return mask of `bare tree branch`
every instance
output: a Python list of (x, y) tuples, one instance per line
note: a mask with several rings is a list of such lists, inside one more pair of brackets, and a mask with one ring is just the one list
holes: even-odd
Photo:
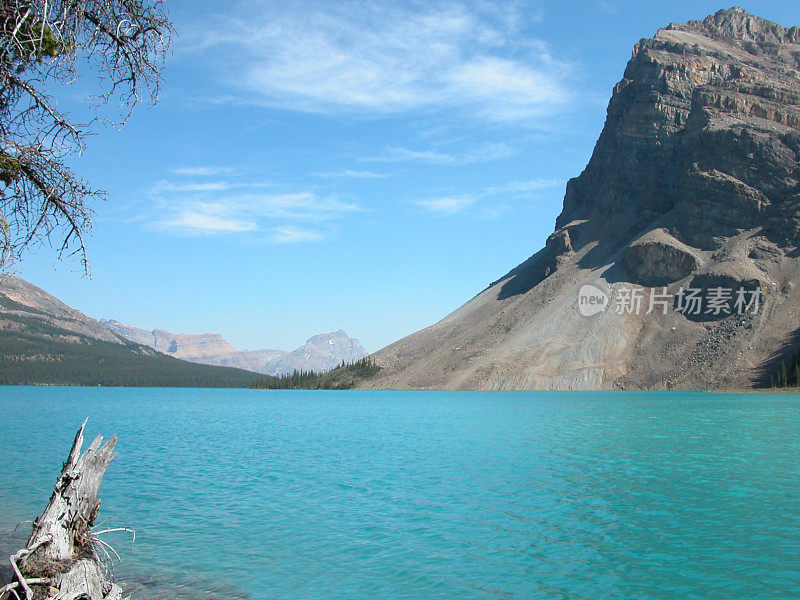
[(171, 40), (172, 30), (160, 0), (0, 0), (0, 267), (6, 265), (32, 244), (47, 243), (56, 247), (60, 258), (78, 253), (88, 274), (84, 237), (91, 231), (92, 203), (105, 198), (105, 192), (91, 188), (66, 165), (65, 159), (82, 151), (97, 119), (77, 124), (58, 109), (53, 90), (74, 83), (80, 69), (87, 69), (102, 82), (92, 105), (96, 109), (115, 101), (123, 110), (119, 125), (124, 124), (141, 97), (152, 103), (157, 100), (162, 66)]

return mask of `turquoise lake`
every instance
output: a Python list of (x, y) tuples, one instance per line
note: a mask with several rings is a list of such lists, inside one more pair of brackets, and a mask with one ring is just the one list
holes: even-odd
[(118, 452), (101, 486), (103, 527), (135, 527), (135, 545), (125, 533), (104, 535), (125, 561), (115, 566), (116, 577), (136, 590), (133, 598), (290, 600), (415, 599), (620, 599), (800, 599), (800, 403), (796, 396), (674, 393), (532, 393), (288, 392), (284, 391), (66, 388), (0, 388), (3, 441), (0, 452), (0, 546), (6, 551), (23, 542), (30, 525), (14, 526), (39, 514), (45, 506), (79, 424), (88, 416), (86, 445), (96, 434), (119, 435)]

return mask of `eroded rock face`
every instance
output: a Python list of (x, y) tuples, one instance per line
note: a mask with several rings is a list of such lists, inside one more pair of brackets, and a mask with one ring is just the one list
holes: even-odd
[(697, 255), (692, 249), (668, 234), (662, 230), (656, 230), (634, 242), (625, 251), (624, 256), (626, 265), (634, 283), (647, 286), (664, 286), (688, 277), (700, 266), (701, 262)]
[[(745, 315), (752, 314), (756, 309), (755, 305), (761, 302), (763, 291), (763, 282), (757, 277), (751, 277), (739, 273), (735, 274), (724, 272), (718, 273), (701, 273), (693, 277), (689, 283), (687, 290), (679, 292), (675, 297), (675, 310), (681, 313), (686, 319), (696, 322), (709, 322), (727, 320), (730, 315)], [(697, 290), (697, 297), (700, 301), (699, 310), (691, 311), (691, 302), (687, 301), (687, 293), (692, 290)], [(753, 296), (753, 292), (758, 292), (758, 297)], [(711, 302), (717, 302), (713, 307)]]
[(555, 232), (549, 236), (546, 243), (546, 247), (555, 255), (559, 256), (572, 251), (573, 248), (568, 228), (565, 227)]
[(585, 172), (569, 183), (560, 225), (576, 218), (622, 214), (644, 228), (656, 217), (668, 215), (679, 237), (688, 244), (713, 248), (715, 239), (763, 225), (773, 217), (771, 233), (797, 242), (797, 224), (782, 227), (788, 216), (797, 214), (792, 197), (797, 195), (800, 116), (800, 48), (797, 27), (788, 29), (735, 9), (720, 12), (702, 21), (671, 25), (637, 44), (622, 81), (616, 86), (608, 110), (607, 122)]
[[(383, 371), (370, 385), (377, 387), (486, 389), (711, 388), (748, 386), (764, 380), (764, 374), (800, 341), (800, 213), (800, 28), (780, 26), (735, 8), (684, 24), (672, 24), (636, 45), (622, 79), (613, 90), (604, 127), (585, 171), (568, 182), (563, 210), (545, 247), (442, 321), (377, 353)], [(580, 289), (614, 290), (633, 285), (642, 286), (645, 302), (660, 285), (674, 295), (687, 286), (760, 289), (765, 302), (758, 313), (712, 315), (715, 319), (691, 318), (677, 311), (618, 314), (609, 311), (586, 318), (577, 312)]]

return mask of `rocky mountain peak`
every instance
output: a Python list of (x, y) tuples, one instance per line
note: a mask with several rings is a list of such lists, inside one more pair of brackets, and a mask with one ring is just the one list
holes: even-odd
[[(563, 210), (545, 247), (444, 320), (377, 353), (382, 370), (375, 387), (530, 389), (563, 389), (745, 386), (763, 380), (776, 363), (800, 348), (800, 164), (800, 32), (731, 7), (699, 21), (670, 25), (636, 45), (621, 80), (614, 87), (602, 132), (584, 172), (567, 183)], [(622, 288), (652, 297), (656, 292), (678, 295), (681, 289), (761, 291), (765, 302), (757, 314), (694, 318), (677, 312), (622, 314), (606, 310), (588, 319), (575, 309), (582, 286), (601, 291), (610, 301)]]
[(714, 37), (731, 39), (744, 42), (782, 44), (783, 43), (797, 43), (800, 38), (800, 30), (796, 27), (787, 28), (757, 16), (748, 13), (745, 9), (738, 7), (721, 10), (701, 21), (690, 21), (685, 24), (670, 24), (667, 29), (691, 31), (695, 30)]
[(358, 340), (353, 340), (347, 335), (345, 331), (340, 329), (338, 330), (320, 334), (313, 336), (306, 341), (306, 343), (320, 343), (341, 341), (350, 342)]
[(342, 329), (313, 336), (305, 344), (274, 363), (273, 367), (276, 373), (284, 373), (291, 372), (295, 369), (302, 371), (324, 371), (332, 369), (343, 362), (350, 363), (367, 356), (367, 352), (357, 339), (350, 338)]
[[(797, 238), (798, 231), (784, 225), (786, 208), (794, 205), (798, 181), (795, 164), (800, 144), (800, 53), (797, 27), (788, 29), (734, 8), (716, 13), (704, 20), (672, 25), (638, 44), (621, 80), (615, 88), (609, 105), (606, 123), (585, 172), (569, 182), (563, 212), (556, 223), (559, 231), (572, 222), (590, 220), (599, 215), (618, 215), (632, 228), (643, 228), (660, 215), (671, 215), (673, 233), (683, 242), (708, 249), (717, 243), (712, 239), (759, 225), (770, 225), (775, 238)], [(568, 230), (573, 247), (584, 239), (577, 227)]]

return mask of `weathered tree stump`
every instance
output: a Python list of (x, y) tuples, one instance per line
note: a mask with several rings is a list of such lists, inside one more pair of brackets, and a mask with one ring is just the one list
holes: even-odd
[(27, 546), (10, 558), (15, 579), (0, 590), (0, 597), (30, 600), (116, 600), (121, 598), (122, 589), (111, 581), (97, 552), (100, 543), (91, 530), (100, 507), (98, 495), (104, 473), (115, 454), (116, 435), (103, 444), (101, 435), (97, 437), (82, 456), (84, 421), (75, 438), (68, 458), (57, 481), (48, 505), (40, 517), (35, 520)]

